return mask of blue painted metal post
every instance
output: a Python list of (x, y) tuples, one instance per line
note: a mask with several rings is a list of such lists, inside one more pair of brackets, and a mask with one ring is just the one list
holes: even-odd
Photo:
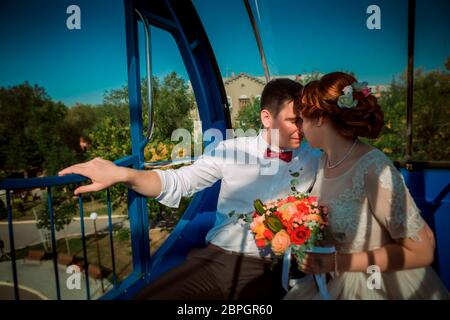
[(56, 238), (55, 233), (54, 218), (53, 207), (52, 198), (51, 187), (47, 187), (47, 200), (49, 212), (50, 224), (52, 247), (53, 260), (55, 276), (56, 286), (57, 299), (61, 301), (60, 287), (58, 269), (57, 259), (57, 255)]
[(8, 188), (6, 191), (7, 206), (9, 235), (10, 247), (11, 258), (12, 264), (13, 274), (14, 288), (15, 300), (19, 300), (19, 296), (18, 281), (17, 273), (16, 258), (15, 253), (14, 236), (13, 227), (12, 210), (10, 200), (10, 191)]
[(113, 239), (112, 218), (111, 201), (110, 194), (110, 190), (108, 187), (107, 192), (107, 198), (108, 218), (109, 229), (110, 245), (112, 263), (112, 267), (113, 277), (112, 275), (114, 287), (118, 286), (117, 285), (116, 271), (115, 260), (114, 248)]
[(82, 196), (80, 195), (78, 199), (79, 200), (80, 220), (82, 238), (83, 256), (84, 260), (84, 264), (85, 276), (86, 284), (87, 300), (90, 300), (90, 296), (89, 275), (88, 268), (89, 266), (87, 257), (86, 242), (85, 238), (84, 217), (84, 212), (83, 207)]
[[(127, 49), (128, 83), (131, 130), (132, 154), (134, 157), (133, 168), (139, 170), (143, 168), (144, 158), (143, 150), (140, 146), (144, 139), (142, 124), (142, 108), (140, 78), (139, 59), (139, 48), (136, 16), (134, 10), (134, 1), (125, 1), (125, 13)], [(146, 210), (146, 198), (130, 189), (128, 191), (128, 208), (130, 223), (133, 260), (133, 271), (145, 276), (146, 277), (149, 271), (151, 263), (150, 252), (148, 229), (148, 220)]]

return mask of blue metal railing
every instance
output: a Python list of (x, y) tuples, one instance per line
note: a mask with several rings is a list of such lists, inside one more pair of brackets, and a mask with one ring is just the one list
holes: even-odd
[[(68, 176), (21, 179), (4, 179), (0, 181), (0, 189), (6, 190), (7, 216), (9, 234), (10, 252), (12, 267), (14, 287), (14, 296), (16, 300), (20, 300), (18, 275), (17, 268), (13, 218), (13, 211), (11, 203), (11, 191), (17, 190), (47, 187), (47, 200), (51, 237), (53, 266), (55, 275), (56, 291), (56, 298), (61, 301), (61, 292), (59, 275), (58, 270), (58, 255), (56, 243), (55, 224), (53, 206), (52, 187), (66, 185), (83, 182), (88, 179), (78, 175), (66, 175)], [(84, 267), (86, 286), (86, 299), (91, 299), (89, 280), (89, 264), (87, 256), (87, 250), (85, 234), (84, 214), (83, 205), (83, 198), (80, 194), (78, 198), (79, 210)], [(112, 223), (112, 214), (110, 190), (107, 189), (108, 228), (109, 232), (112, 264), (112, 274), (113, 286), (112, 290), (118, 290), (119, 286), (117, 282)], [(128, 167), (132, 166), (135, 160), (131, 155), (118, 160), (114, 162), (120, 166)], [(130, 275), (132, 282), (139, 278), (139, 273)], [(127, 283), (126, 278), (123, 282)]]

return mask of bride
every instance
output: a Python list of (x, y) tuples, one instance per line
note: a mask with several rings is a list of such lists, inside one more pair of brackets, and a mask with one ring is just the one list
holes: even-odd
[[(332, 299), (448, 299), (450, 295), (431, 266), (435, 244), (433, 233), (422, 217), (399, 172), (383, 152), (360, 141), (357, 137), (377, 138), (383, 125), (383, 114), (375, 97), (371, 95), (366, 83), (358, 83), (354, 77), (346, 73), (334, 72), (308, 84), (305, 88), (299, 105), (304, 135), (311, 146), (324, 150), (312, 194), (318, 196), (319, 203), (329, 208), (329, 223), (324, 238), (337, 248), (335, 254), (307, 254), (301, 264), (302, 271), (309, 274), (322, 273), (332, 273), (333, 277), (328, 284), (328, 291)], [(285, 299), (320, 299), (314, 282), (300, 282), (289, 291)]]

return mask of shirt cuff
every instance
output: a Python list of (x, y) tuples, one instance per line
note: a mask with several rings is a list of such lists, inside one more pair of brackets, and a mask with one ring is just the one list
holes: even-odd
[(157, 173), (160, 178), (161, 182), (161, 191), (159, 195), (155, 199), (160, 203), (166, 206), (173, 208), (178, 208), (179, 206), (181, 197), (179, 197), (177, 192), (174, 192), (174, 189), (176, 186), (170, 176), (171, 173), (169, 171), (159, 170), (152, 170)]
[(161, 190), (158, 196), (154, 198), (158, 201), (160, 201), (162, 198), (166, 188), (166, 180), (164, 175), (162, 171), (160, 170), (152, 170), (157, 173), (160, 179), (161, 185)]

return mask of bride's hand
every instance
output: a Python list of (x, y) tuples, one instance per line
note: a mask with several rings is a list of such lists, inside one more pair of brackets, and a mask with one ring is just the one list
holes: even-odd
[(325, 254), (311, 253), (307, 253), (304, 258), (301, 264), (301, 269), (304, 273), (309, 274), (327, 273), (334, 272), (334, 254)]

